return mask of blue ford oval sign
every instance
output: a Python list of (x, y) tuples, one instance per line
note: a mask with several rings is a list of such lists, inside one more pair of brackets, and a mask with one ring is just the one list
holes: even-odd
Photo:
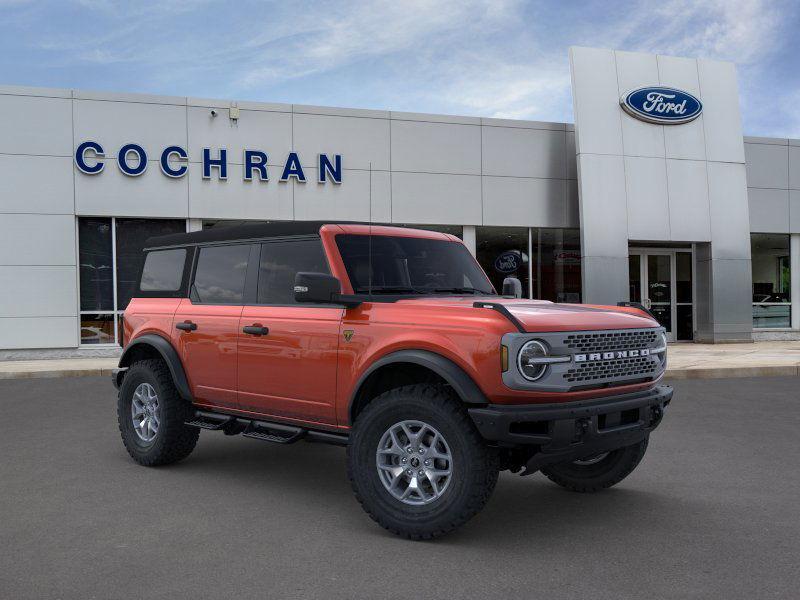
[(667, 87), (644, 87), (629, 92), (620, 98), (620, 104), (627, 113), (636, 118), (648, 122), (662, 124), (680, 124), (690, 122), (699, 116), (702, 111), (702, 103), (698, 98), (684, 91)]
[(522, 261), (520, 254), (514, 251), (507, 251), (498, 255), (494, 262), (494, 267), (496, 271), (505, 274), (509, 274), (518, 270)]

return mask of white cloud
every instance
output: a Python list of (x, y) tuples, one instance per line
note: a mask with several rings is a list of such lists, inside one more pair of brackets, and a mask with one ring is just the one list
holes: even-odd
[[(580, 40), (579, 44), (687, 56), (699, 56), (732, 60), (744, 66), (763, 59), (776, 47), (775, 29), (781, 25), (781, 13), (773, 4), (760, 0), (711, 0), (706, 2), (641, 0), (636, 7), (600, 21), (546, 23), (526, 22), (520, 2), (432, 2), (420, 0), (409, 3), (386, 2), (351, 5), (319, 21), (294, 23), (294, 32), (284, 30), (254, 37), (248, 45), (263, 49), (266, 66), (255, 66), (242, 72), (233, 86), (251, 90), (324, 73), (365, 60), (381, 58), (410, 70), (386, 78), (384, 86), (390, 89), (403, 83), (411, 84), (401, 109), (422, 110), (415, 102), (447, 111), (498, 117), (570, 120), (571, 116), (571, 90), (565, 46)], [(552, 44), (554, 36), (564, 40), (559, 44)], [(403, 60), (396, 57), (405, 52), (409, 53)]]
[[(762, 57), (773, 49), (776, 43), (775, 32), (781, 21), (781, 15), (774, 2), (763, 0), (709, 0), (702, 2), (693, 2), (689, 0), (674, 0), (656, 4), (652, 26), (648, 27), (647, 17), (633, 20), (638, 29), (630, 32), (629, 41), (646, 51), (732, 60), (740, 64), (747, 64)], [(638, 14), (647, 15), (646, 6), (653, 6), (644, 2)]]
[(471, 70), (457, 80), (452, 82), (444, 89), (432, 91), (453, 107), (463, 107), (467, 113), (502, 118), (525, 119), (562, 119), (568, 114), (570, 101), (570, 77), (566, 64), (548, 64), (538, 61), (534, 64), (512, 65), (485, 64)]
[[(647, 0), (641, 0), (636, 7), (617, 13), (614, 18), (603, 20), (588, 19), (562, 24), (560, 28), (569, 30), (561, 35), (566, 44), (552, 44), (550, 35), (539, 43), (521, 47), (529, 58), (527, 63), (520, 61), (518, 54), (504, 60), (499, 52), (490, 53), (495, 65), (483, 75), (462, 78), (456, 86), (448, 85), (441, 93), (452, 103), (481, 114), (507, 117), (569, 120), (571, 116), (571, 92), (565, 45), (575, 44), (682, 56), (715, 58), (735, 61), (740, 69), (740, 77), (760, 77), (761, 62), (767, 61), (781, 46), (785, 38), (780, 31), (786, 22), (791, 22), (786, 7), (762, 0), (713, 0), (702, 2), (675, 0), (655, 3)], [(786, 82), (788, 95), (796, 95), (791, 82)]]
[[(70, 5), (83, 18), (42, 34), (39, 27), (27, 38), (30, 49), (48, 51), (53, 67), (80, 73), (86, 65), (96, 72), (105, 67), (121, 81), (129, 73), (130, 89), (155, 92), (273, 99), (302, 103), (328, 103), (418, 111), (546, 120), (571, 120), (571, 96), (567, 46), (578, 45), (732, 60), (738, 64), (747, 125), (754, 122), (762, 132), (769, 122), (797, 120), (793, 113), (778, 117), (777, 105), (798, 99), (798, 83), (781, 80), (780, 91), (767, 97), (757, 95), (767, 82), (765, 66), (773, 64), (784, 49), (800, 5), (793, 0), (774, 1), (762, 0), (638, 0), (625, 6), (601, 1), (580, 3), (558, 0), (361, 0), (343, 3), (335, 0), (247, 1), (226, 5), (208, 0), (142, 0), (132, 4), (105, 0), (78, 0)], [(761, 103), (771, 101), (776, 107), (768, 116)], [(347, 77), (347, 83), (335, 84), (334, 76)], [(22, 0), (0, 0), (3, 6)]]
[(449, 44), (458, 45), (470, 39), (463, 34), (479, 27), (491, 28), (508, 19), (510, 11), (517, 2), (502, 0), (412, 0), (401, 2), (382, 0), (378, 2), (363, 2), (340, 4), (335, 12), (319, 11), (292, 22), (292, 30), (287, 32), (285, 26), (278, 25), (278, 30), (256, 35), (246, 43), (248, 47), (262, 50), (264, 60), (269, 60), (270, 65), (251, 69), (242, 75), (239, 83), (248, 87), (328, 71), (357, 61), (404, 52), (420, 54), (433, 50), (441, 50)]

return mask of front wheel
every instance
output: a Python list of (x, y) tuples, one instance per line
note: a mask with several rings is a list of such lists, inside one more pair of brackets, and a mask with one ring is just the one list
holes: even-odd
[(608, 452), (583, 458), (570, 462), (551, 465), (541, 468), (542, 473), (555, 483), (571, 491), (587, 493), (599, 491), (617, 484), (625, 478), (638, 466), (644, 455), (648, 445), (648, 438), (644, 438), (641, 442)]
[(410, 539), (430, 539), (446, 533), (460, 526), (480, 511), (488, 500), (497, 482), (498, 470), (496, 454), (483, 441), (459, 401), (444, 386), (412, 385), (391, 390), (374, 399), (358, 417), (354, 425), (348, 450), (348, 474), (356, 497), (373, 520), (391, 532)]

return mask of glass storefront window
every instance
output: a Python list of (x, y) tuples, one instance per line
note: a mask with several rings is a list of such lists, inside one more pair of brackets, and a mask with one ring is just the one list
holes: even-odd
[(508, 277), (516, 277), (522, 282), (522, 297), (529, 297), (530, 284), (529, 286), (529, 228), (499, 227), (476, 227), (476, 252), (478, 261), (486, 273), (497, 292), (502, 294), (503, 280)]
[(786, 234), (751, 234), (751, 248), (753, 295), (753, 328), (789, 328), (791, 324), (790, 245), (790, 236)]
[(580, 233), (577, 229), (495, 227), (476, 227), (476, 249), (477, 259), (486, 272), (498, 292), (502, 292), (502, 281), (507, 277), (517, 277), (522, 283), (523, 297), (529, 297), (557, 302), (577, 303), (581, 302), (581, 260)]
[(81, 344), (120, 344), (122, 332), (118, 317), (126, 307), (135, 289), (144, 258), (142, 251), (146, 241), (151, 237), (186, 231), (186, 221), (179, 219), (127, 219), (88, 217), (80, 217), (78, 221), (78, 229), (80, 272), (80, 292)]
[(112, 222), (111, 218), (80, 218), (78, 232), (80, 242), (79, 252), (80, 274), (80, 311), (105, 311), (114, 310), (113, 275)]
[(533, 284), (534, 298), (556, 302), (581, 303), (581, 261), (580, 232), (576, 229), (548, 229), (541, 228), (532, 230)]
[(106, 314), (81, 314), (81, 319), (80, 342), (83, 345), (98, 344), (113, 344), (115, 340), (115, 315), (111, 313)]

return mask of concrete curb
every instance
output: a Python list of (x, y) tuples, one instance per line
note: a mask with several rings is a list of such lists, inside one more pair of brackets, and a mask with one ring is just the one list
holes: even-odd
[(666, 379), (719, 379), (742, 378), (800, 376), (800, 365), (783, 365), (781, 366), (754, 366), (740, 367), (736, 366), (714, 367), (697, 367), (672, 369), (668, 368), (665, 375)]
[(110, 376), (112, 372), (112, 368), (83, 368), (81, 369), (59, 369), (47, 370), (25, 371), (0, 371), (0, 380), (19, 379), (32, 379), (55, 378), (95, 376)]

